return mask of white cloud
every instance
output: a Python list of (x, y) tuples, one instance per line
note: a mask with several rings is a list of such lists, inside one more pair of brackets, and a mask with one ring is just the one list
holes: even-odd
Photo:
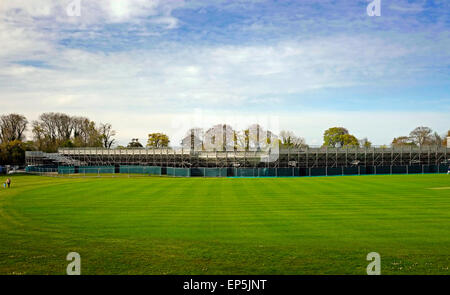
[[(450, 47), (448, 35), (420, 36), (410, 40), (407, 35), (391, 34), (387, 36), (356, 34), (351, 35), (337, 34), (312, 36), (307, 39), (234, 45), (194, 43), (186, 44), (164, 42), (146, 49), (127, 49), (111, 52), (96, 50), (71, 49), (60, 44), (62, 37), (89, 42), (98, 39), (109, 39), (112, 33), (100, 30), (104, 24), (134, 23), (141, 37), (180, 27), (180, 21), (171, 14), (184, 1), (128, 0), (116, 0), (82, 1), (82, 16), (69, 18), (65, 13), (65, 6), (71, 1), (0, 1), (0, 41), (0, 84), (2, 112), (20, 112), (35, 120), (40, 112), (59, 111), (88, 116), (98, 121), (111, 122), (118, 131), (122, 143), (133, 137), (142, 137), (151, 130), (167, 131), (176, 138), (189, 127), (181, 115), (196, 107), (204, 109), (233, 109), (233, 113), (244, 120), (258, 113), (249, 111), (254, 108), (262, 109), (263, 116), (275, 106), (282, 105), (288, 95), (295, 95), (297, 102), (302, 102), (302, 93), (314, 89), (333, 88), (413, 81), (417, 78), (417, 73), (423, 73), (448, 62)], [(281, 129), (292, 129), (312, 143), (320, 144), (321, 132), (330, 126), (344, 125), (361, 137), (367, 136), (377, 144), (389, 143), (391, 137), (406, 134), (413, 124), (427, 124), (441, 131), (449, 122), (448, 116), (425, 113), (343, 112), (331, 113), (325, 111), (309, 113), (288, 113), (280, 115)], [(221, 123), (220, 110), (208, 115), (210, 123)], [(41, 62), (47, 66), (42, 67), (17, 63), (24, 60)], [(144, 22), (157, 27), (156, 32), (140, 25)], [(185, 122), (179, 126), (170, 122)], [(303, 126), (299, 130), (289, 126)]]
[(411, 3), (407, 1), (402, 0), (398, 0), (390, 4), (389, 7), (392, 11), (393, 10), (405, 13), (419, 13), (423, 11), (424, 9), (425, 1), (421, 1), (420, 3)]
[(140, 23), (145, 20), (149, 20), (156, 24), (163, 24), (170, 28), (176, 27), (177, 21), (171, 14), (173, 10), (184, 5), (184, 0), (80, 0), (81, 16), (71, 16), (67, 15), (67, 9), (74, 0), (45, 0), (19, 1), (5, 0), (0, 3), (0, 13), (6, 21), (17, 24), (23, 24), (48, 27), (53, 26), (81, 25), (85, 26), (102, 25), (110, 23)]
[[(37, 111), (61, 111), (77, 114), (90, 114), (91, 118), (112, 123), (119, 132), (122, 143), (130, 136), (139, 137), (151, 130), (165, 130), (173, 133), (189, 127), (185, 124), (173, 130), (167, 125), (176, 119), (176, 115), (196, 107), (209, 109), (234, 108), (236, 115), (243, 115), (255, 106), (267, 111), (283, 102), (284, 94), (297, 94), (297, 101), (302, 101), (301, 94), (307, 90), (331, 87), (344, 87), (372, 83), (378, 79), (395, 79), (400, 75), (405, 78), (408, 74), (406, 67), (394, 67), (396, 61), (414, 52), (414, 48), (403, 48), (401, 44), (387, 43), (382, 40), (357, 36), (351, 37), (342, 36), (299, 42), (285, 42), (273, 45), (247, 46), (208, 46), (182, 47), (172, 44), (159, 49), (127, 51), (113, 53), (91, 52), (75, 49), (65, 49), (49, 47), (44, 60), (53, 68), (40, 68), (15, 65), (0, 69), (0, 76), (7, 79), (7, 85), (0, 85), (4, 97), (14, 101), (13, 105), (3, 108), (3, 112), (12, 111), (33, 114)], [(310, 143), (319, 143), (322, 130), (341, 123), (362, 137), (376, 134), (375, 143), (389, 143), (387, 132), (380, 132), (379, 123), (365, 124), (369, 118), (379, 118), (385, 128), (397, 121), (394, 115), (358, 114), (318, 112), (320, 113), (287, 114), (282, 116), (283, 129), (294, 129), (289, 126), (305, 126), (303, 130), (293, 130), (307, 138)], [(403, 114), (411, 120), (403, 125), (411, 127), (412, 122), (423, 122), (413, 115)], [(433, 117), (447, 121), (446, 115)], [(388, 136), (405, 134), (399, 130)], [(10, 58), (6, 57), (1, 60), (6, 63)]]
[[(104, 95), (105, 103), (113, 105), (124, 99), (130, 99), (126, 102), (148, 106), (162, 102), (179, 106), (193, 104), (219, 105), (242, 104), (264, 95), (282, 95), (302, 92), (307, 90), (326, 87), (341, 87), (364, 84), (366, 79), (377, 79), (386, 74), (386, 68), (392, 65), (393, 59), (403, 56), (408, 51), (394, 45), (386, 45), (380, 41), (372, 41), (373, 51), (363, 50), (367, 40), (345, 38), (326, 40), (317, 40), (317, 44), (311, 41), (300, 43), (292, 42), (270, 46), (181, 47), (176, 45), (154, 50), (141, 50), (112, 53), (95, 53), (72, 49), (49, 49), (44, 61), (54, 69), (39, 69), (30, 67), (19, 75), (8, 77), (17, 88), (41, 91), (47, 90), (51, 94), (72, 94), (95, 93)], [(333, 45), (340, 44), (338, 52)], [(7, 69), (0, 73), (8, 75)], [(394, 76), (397, 72), (393, 71), (390, 75)]]
[(32, 1), (20, 0), (18, 1), (2, 1), (0, 4), (0, 13), (7, 14), (13, 11), (15, 12), (15, 16), (20, 15), (26, 15), (34, 17), (43, 17), (50, 16), (53, 12), (56, 5), (57, 1), (47, 0), (34, 0)]

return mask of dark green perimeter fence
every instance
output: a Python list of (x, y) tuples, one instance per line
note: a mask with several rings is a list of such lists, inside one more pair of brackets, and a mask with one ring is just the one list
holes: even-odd
[(131, 165), (109, 166), (81, 166), (77, 167), (69, 166), (50, 167), (34, 166), (28, 166), (25, 170), (29, 173), (48, 175), (61, 176), (69, 175), (73, 176), (104, 175), (113, 175), (117, 174), (130, 175), (164, 175), (178, 177), (290, 177), (313, 176), (329, 176), (352, 175), (408, 174), (445, 173), (449, 171), (449, 164), (442, 164), (440, 165), (391, 166), (364, 166), (342, 167), (310, 168), (205, 168), (181, 168), (150, 166), (135, 166)]

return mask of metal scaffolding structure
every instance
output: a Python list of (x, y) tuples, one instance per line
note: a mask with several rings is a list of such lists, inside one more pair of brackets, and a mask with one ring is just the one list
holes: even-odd
[(349, 147), (338, 148), (322, 147), (308, 147), (297, 149), (286, 149), (262, 151), (258, 150), (238, 150), (228, 151), (184, 149), (180, 148), (150, 149), (114, 149), (92, 148), (59, 148), (58, 153), (52, 154), (40, 152), (26, 152), (26, 165), (41, 166), (45, 165), (64, 166), (107, 166), (130, 165), (169, 167), (182, 168), (194, 168), (198, 167), (213, 168), (289, 168), (293, 167), (302, 168), (325, 168), (371, 166), (409, 166), (432, 165), (450, 165), (450, 147), (427, 146), (426, 147), (396, 147), (392, 148), (376, 147), (367, 148)]

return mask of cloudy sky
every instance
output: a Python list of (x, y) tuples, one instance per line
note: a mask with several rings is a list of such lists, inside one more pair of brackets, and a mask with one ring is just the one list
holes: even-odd
[(80, 0), (80, 16), (73, 16), (77, 10), (66, 11), (73, 0), (0, 0), (0, 114), (15, 112), (25, 114), (30, 121), (36, 119), (40, 113), (51, 111), (87, 116), (96, 121), (112, 123), (120, 143), (125, 144), (132, 138), (139, 138), (144, 143), (149, 132), (161, 131), (171, 135), (173, 145), (177, 145), (189, 127), (206, 127), (215, 123), (227, 123), (239, 128), (257, 121), (275, 131), (287, 128), (304, 137), (310, 145), (321, 144), (323, 131), (331, 126), (344, 126), (359, 138), (367, 137), (375, 144), (389, 144), (394, 136), (407, 135), (415, 126), (426, 125), (443, 135), (450, 127), (450, 1), (444, 0), (381, 0), (381, 17), (368, 17), (366, 10), (369, 0), (312, 0), (292, 1), (248, 0), (186, 1), (176, 0)]

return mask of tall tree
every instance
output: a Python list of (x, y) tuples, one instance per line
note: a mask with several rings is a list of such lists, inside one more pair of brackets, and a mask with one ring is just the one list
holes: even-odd
[(52, 131), (50, 123), (42, 121), (33, 121), (32, 126), (32, 130), (36, 147), (38, 150), (46, 152), (52, 152), (56, 151), (57, 147), (56, 136)]
[(147, 147), (158, 148), (165, 148), (169, 146), (169, 142), (170, 142), (169, 138), (166, 134), (160, 133), (150, 133), (152, 134), (148, 134), (148, 136)]
[(45, 131), (44, 131), (42, 126), (36, 121), (35, 120), (32, 124), (32, 130), (34, 138), (34, 142), (37, 149), (38, 150), (42, 151), (46, 151), (48, 150), (46, 146), (46, 145), (48, 142), (47, 138), (46, 137)]
[(91, 121), (90, 121), (86, 128), (85, 132), (86, 136), (86, 146), (91, 147), (102, 147), (102, 138), (100, 133), (96, 126), (95, 122)]
[(279, 135), (281, 140), (281, 145), (288, 148), (299, 148), (304, 147), (306, 146), (306, 142), (304, 138), (296, 136), (294, 132), (290, 131), (282, 130)]
[(55, 122), (55, 124), (57, 131), (59, 141), (64, 142), (70, 140), (72, 135), (73, 128), (73, 124), (72, 117), (66, 114), (60, 113), (56, 113), (52, 115)]
[(432, 133), (434, 134), (431, 134), (429, 139), (428, 144), (432, 146), (441, 146), (443, 141), (442, 137), (436, 132)]
[(54, 152), (57, 150), (59, 137), (57, 124), (57, 120), (56, 118), (57, 114), (53, 113), (44, 113), (39, 116), (39, 120), (33, 122), (33, 127), (32, 131), (34, 135), (35, 140), (38, 144), (39, 149), (48, 152)]
[(359, 142), (357, 138), (353, 135), (349, 134), (343, 134), (341, 138), (341, 146), (359, 146)]
[(25, 116), (18, 114), (14, 114), (2, 115), (0, 118), (0, 138), (1, 142), (7, 142), (17, 140), (23, 140), (24, 131), (26, 130), (28, 122)]
[(332, 147), (350, 145), (355, 145), (354, 142), (354, 136), (345, 136), (350, 134), (349, 133), (347, 129), (342, 127), (333, 127), (326, 130), (323, 137), (324, 143), (323, 145), (326, 146)]
[(109, 149), (114, 144), (115, 140), (115, 139), (112, 137), (116, 135), (116, 131), (114, 130), (112, 130), (112, 125), (108, 123), (105, 124), (101, 123), (99, 128), (99, 132), (102, 140), (103, 146), (104, 148), (108, 148)]
[(95, 122), (91, 121), (87, 118), (81, 117), (76, 117), (72, 119), (74, 123), (73, 134), (73, 142), (75, 147), (103, 147), (103, 140), (102, 135), (100, 132), (100, 128), (97, 128)]
[(414, 129), (414, 130), (410, 132), (409, 136), (416, 145), (421, 146), (429, 144), (431, 141), (432, 128), (421, 126)]
[(59, 147), (102, 147), (102, 137), (94, 122), (84, 117), (74, 117), (61, 113), (44, 113), (38, 117), (40, 118), (32, 123), (32, 130), (37, 148), (40, 150), (47, 152), (56, 152)]
[(83, 136), (84, 127), (86, 126), (86, 122), (87, 122), (91, 121), (87, 118), (85, 117), (74, 116), (73, 118), (72, 116), (73, 135), (74, 138), (82, 138)]

